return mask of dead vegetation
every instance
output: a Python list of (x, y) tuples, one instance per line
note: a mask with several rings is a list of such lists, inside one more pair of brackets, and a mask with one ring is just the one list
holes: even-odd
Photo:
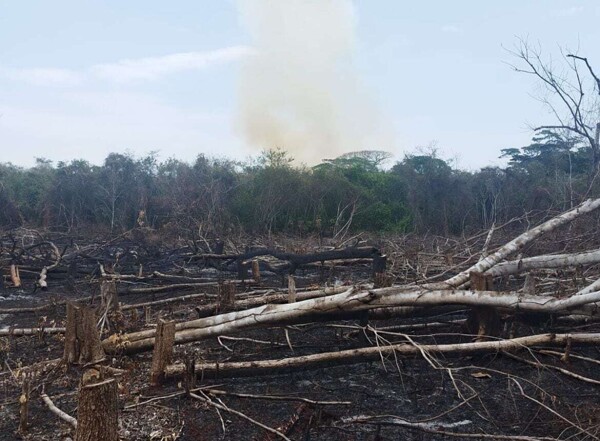
[(1, 439), (150, 440), (222, 439), (355, 440), (440, 439), (588, 440), (600, 438), (597, 395), (600, 333), (596, 315), (600, 299), (600, 241), (597, 236), (599, 200), (588, 200), (573, 210), (534, 222), (524, 217), (469, 237), (353, 237), (337, 248), (324, 239), (204, 239), (191, 246), (179, 238), (161, 239), (155, 231), (142, 228), (110, 239), (84, 237), (23, 229), (6, 232), (1, 241), (0, 341)]

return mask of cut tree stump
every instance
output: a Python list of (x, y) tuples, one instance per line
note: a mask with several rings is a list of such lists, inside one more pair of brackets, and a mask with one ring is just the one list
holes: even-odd
[(96, 323), (96, 315), (94, 309), (81, 305), (76, 305), (72, 303), (67, 303), (67, 317), (65, 329), (65, 343), (63, 356), (63, 360), (68, 364), (86, 364), (100, 361), (105, 357)]
[(22, 393), (19, 399), (19, 424), (18, 433), (23, 434), (27, 432), (28, 426), (28, 407), (30, 396), (30, 381), (27, 377), (23, 382), (22, 387)]
[[(500, 317), (496, 308), (488, 306), (476, 306), (472, 308), (467, 321), (467, 326), (470, 332), (477, 335), (476, 341), (480, 341), (487, 336), (499, 337), (501, 328)], [(493, 276), (472, 271), (470, 281), (470, 287), (472, 291), (494, 291), (494, 283)]]
[(260, 283), (261, 279), (260, 269), (258, 259), (257, 261), (256, 259), (252, 261), (252, 275), (254, 280), (258, 283)]
[[(188, 355), (185, 360), (185, 366), (184, 387), (187, 395), (189, 396), (191, 390), (196, 387), (196, 380), (195, 363), (194, 358)], [(166, 365), (163, 369), (163, 377), (165, 368), (166, 370)]]
[(385, 255), (376, 255), (373, 257), (372, 264), (372, 270), (374, 279), (377, 274), (381, 274), (386, 272), (387, 264), (387, 256)]
[(164, 379), (164, 368), (171, 363), (173, 352), (173, 348), (175, 333), (175, 322), (171, 321), (167, 322), (160, 320), (157, 326), (156, 333), (156, 340), (153, 354), (151, 370), (151, 376), (150, 381), (153, 386), (157, 386), (161, 384)]
[(109, 310), (112, 311), (119, 311), (119, 302), (116, 284), (115, 280), (103, 280), (101, 283), (101, 311)]
[(224, 282), (219, 285), (219, 297), (220, 307), (221, 311), (229, 310), (233, 308), (235, 302), (236, 284), (229, 282)]
[(297, 299), (296, 283), (293, 275), (288, 275), (288, 303), (295, 303)]
[(15, 288), (17, 288), (21, 287), (21, 281), (19, 273), (19, 268), (15, 264), (11, 264), (10, 267), (10, 276), (12, 283)]
[(96, 383), (85, 384), (83, 380), (79, 390), (78, 401), (76, 441), (119, 441), (118, 430), (118, 403), (117, 384), (114, 379), (109, 379)]

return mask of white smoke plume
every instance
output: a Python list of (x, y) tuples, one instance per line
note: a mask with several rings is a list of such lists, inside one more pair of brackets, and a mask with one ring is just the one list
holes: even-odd
[(295, 159), (311, 165), (349, 151), (369, 149), (384, 149), (379, 122), (372, 105), (361, 87), (352, 64), (352, 55), (356, 41), (356, 12), (352, 0), (237, 0), (242, 23), (250, 33), (256, 52), (249, 56), (242, 68), (240, 84), (238, 125), (247, 143), (256, 148), (265, 149), (279, 147), (286, 149)]

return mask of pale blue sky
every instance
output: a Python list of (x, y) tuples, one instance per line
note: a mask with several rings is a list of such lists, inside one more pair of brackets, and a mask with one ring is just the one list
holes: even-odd
[[(253, 41), (240, 23), (235, 0), (192, 1), (40, 0), (0, 0), (0, 161), (32, 166), (35, 156), (61, 160), (83, 158), (99, 164), (110, 151), (128, 151), (139, 155), (158, 149), (161, 158), (173, 157), (192, 161), (198, 153), (242, 159), (259, 151), (261, 147), (248, 145), (236, 127), (240, 65), (253, 50)], [(578, 50), (600, 68), (600, 3), (594, 0), (422, 1), (380, 0), (358, 0), (354, 2), (357, 21), (354, 60), (355, 71), (378, 109), (377, 114), (391, 126), (393, 135), (381, 149), (390, 151), (399, 159), (417, 146), (437, 141), (443, 156), (457, 158), (459, 166), (470, 169), (496, 163), (501, 148), (525, 145), (532, 136), (526, 125), (552, 121), (543, 106), (529, 96), (536, 91), (531, 78), (512, 72), (505, 62), (512, 60), (502, 46), (513, 47), (518, 35), (540, 43), (547, 53), (556, 56), (558, 45)]]

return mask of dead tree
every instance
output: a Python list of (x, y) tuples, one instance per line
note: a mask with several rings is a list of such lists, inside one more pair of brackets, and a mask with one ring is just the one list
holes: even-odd
[(55, 261), (52, 265), (48, 266), (44, 266), (40, 273), (39, 280), (38, 278), (37, 286), (43, 290), (45, 290), (48, 288), (47, 279), (47, 275), (49, 271), (56, 268), (59, 264), (62, 258), (62, 256), (55, 244), (51, 242), (46, 242), (52, 249), (53, 253), (55, 257)]
[[(317, 315), (332, 317), (341, 313), (351, 316), (367, 311), (396, 308), (402, 311), (413, 308), (438, 306), (447, 307), (462, 305), (469, 307), (486, 307), (503, 310), (510, 313), (523, 312), (546, 314), (589, 314), (588, 309), (600, 300), (600, 290), (565, 298), (551, 298), (541, 295), (529, 295), (513, 291), (497, 292), (489, 290), (492, 285), (485, 280), (485, 289), (474, 282), (474, 290), (464, 289), (474, 273), (482, 274), (542, 235), (570, 222), (580, 216), (600, 208), (600, 199), (586, 201), (570, 211), (561, 214), (521, 234), (469, 268), (442, 282), (431, 283), (419, 286), (409, 285), (377, 289), (364, 289), (351, 287), (345, 292), (324, 297), (319, 297), (282, 305), (265, 305), (245, 310), (225, 313), (216, 316), (187, 321), (176, 325), (175, 345), (258, 327), (305, 322)], [(127, 353), (141, 352), (154, 347), (154, 329), (118, 336), (114, 336), (104, 341), (104, 348), (110, 352), (121, 350)], [(478, 321), (476, 334), (495, 334), (497, 318), (493, 316)], [(479, 321), (484, 325), (480, 333)]]
[[(508, 51), (522, 62), (523, 67), (512, 66), (515, 71), (528, 74), (537, 78), (552, 95), (552, 99), (542, 98), (543, 102), (548, 106), (557, 120), (557, 124), (542, 125), (533, 128), (537, 132), (546, 130), (570, 133), (583, 140), (588, 144), (591, 152), (590, 177), (594, 177), (597, 172), (600, 161), (600, 122), (596, 119), (598, 115), (598, 103), (592, 96), (600, 96), (600, 78), (594, 71), (587, 58), (574, 54), (568, 54), (564, 56), (570, 75), (563, 75), (552, 68), (551, 63), (542, 59), (541, 49), (532, 47), (527, 41), (519, 40), (519, 44), (515, 51)], [(582, 62), (592, 79), (593, 84), (591, 90), (587, 89), (581, 69)]]
[[(423, 353), (462, 356), (469, 354), (486, 353), (497, 353), (503, 351), (515, 351), (538, 345), (562, 347), (570, 341), (582, 345), (594, 346), (600, 342), (600, 335), (596, 333), (585, 333), (581, 334), (540, 334), (511, 339), (480, 342), (441, 344), (413, 344), (402, 343), (384, 346), (376, 346), (321, 353), (285, 358), (255, 361), (223, 362), (210, 362), (196, 363), (195, 370), (202, 373), (205, 378), (247, 376), (269, 374), (278, 374), (291, 371), (312, 369), (335, 365), (350, 364), (373, 360), (379, 360), (383, 355), (392, 354), (399, 356), (415, 356)], [(167, 366), (165, 373), (167, 377), (178, 377), (184, 375), (187, 367), (181, 363)]]

